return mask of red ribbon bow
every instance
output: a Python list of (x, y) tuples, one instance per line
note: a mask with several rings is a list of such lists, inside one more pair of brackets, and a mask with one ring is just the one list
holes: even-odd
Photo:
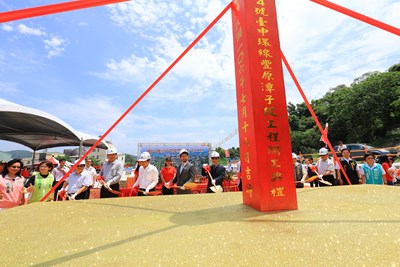
[(203, 166), (203, 168), (206, 172), (210, 172), (211, 170), (211, 169), (209, 165), (205, 165), (207, 166)]
[(59, 197), (59, 198), (64, 199), (66, 194), (66, 191), (62, 190), (64, 191), (59, 191), (59, 195), (58, 193)]
[(310, 168), (312, 172), (315, 172), (316, 170), (316, 166), (311, 166)]

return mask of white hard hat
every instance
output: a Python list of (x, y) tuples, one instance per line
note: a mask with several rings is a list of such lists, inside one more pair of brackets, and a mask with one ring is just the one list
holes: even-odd
[(220, 156), (220, 154), (218, 152), (214, 151), (212, 151), (211, 154), (211, 158), (215, 158), (213, 157), (219, 158)]
[(115, 148), (111, 148), (107, 150), (107, 155), (112, 154), (117, 154), (117, 149)]
[(319, 155), (327, 155), (328, 154), (328, 150), (325, 148), (321, 148), (319, 151)]
[(138, 161), (146, 161), (151, 159), (151, 156), (149, 152), (143, 152), (142, 154), (141, 152), (140, 159), (139, 157)]
[(185, 149), (181, 149), (179, 153), (179, 156), (183, 153), (189, 154), (187, 150)]
[(297, 155), (294, 153), (292, 153), (292, 159), (295, 158), (297, 159)]
[[(79, 164), (78, 166), (81, 165), (85, 165), (85, 161), (83, 159)], [(78, 163), (79, 161), (79, 159), (77, 159), (74, 163), (74, 165)]]

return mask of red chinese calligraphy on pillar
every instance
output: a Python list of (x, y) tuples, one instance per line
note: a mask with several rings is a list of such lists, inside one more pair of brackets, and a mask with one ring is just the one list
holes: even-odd
[(298, 208), (297, 202), (294, 173), (294, 168), (291, 157), (291, 144), (280, 50), (279, 38), (276, 14), (275, 0), (234, 0), (232, 11), (237, 101), (239, 127), (238, 128), (240, 145), (243, 198), (244, 203), (258, 210), (263, 211), (294, 210)]

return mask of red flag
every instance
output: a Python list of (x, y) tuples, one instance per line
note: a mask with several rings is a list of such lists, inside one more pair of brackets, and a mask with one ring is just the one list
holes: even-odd
[(225, 157), (229, 158), (230, 156), (229, 149), (225, 149)]
[(323, 143), (327, 144), (327, 140), (328, 128), (328, 124), (327, 122), (324, 131), (323, 129), (323, 134), (321, 136), (320, 141), (325, 142)]

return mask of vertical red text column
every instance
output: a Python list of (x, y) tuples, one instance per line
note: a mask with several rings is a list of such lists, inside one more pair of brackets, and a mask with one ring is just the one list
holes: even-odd
[(243, 198), (244, 203), (256, 209), (264, 212), (269, 211), (290, 210), (297, 209), (297, 202), (294, 173), (294, 168), (291, 157), (291, 144), (281, 59), (279, 38), (276, 14), (275, 0), (234, 0), (232, 10), (233, 32), (238, 118), (239, 125), (238, 129), (240, 145)]

